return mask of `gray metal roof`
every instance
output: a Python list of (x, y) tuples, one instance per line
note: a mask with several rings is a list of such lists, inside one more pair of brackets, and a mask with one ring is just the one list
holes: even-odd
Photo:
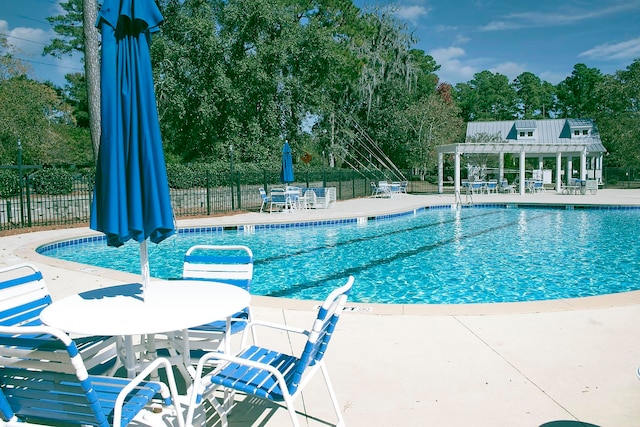
[[(449, 145), (448, 148), (438, 149), (439, 152), (452, 152), (450, 148), (458, 145), (458, 149), (468, 153), (515, 153), (523, 151), (532, 154), (583, 152), (585, 146), (588, 153), (593, 154), (606, 152), (596, 127), (591, 119), (546, 119), (544, 120), (524, 120), (477, 122), (471, 122), (467, 123), (466, 143)], [(592, 132), (587, 136), (581, 135), (574, 138), (570, 129), (575, 127), (584, 128), (590, 128)], [(534, 128), (534, 137), (519, 139), (517, 130)], [(487, 141), (483, 141), (482, 134), (487, 135)], [(495, 143), (496, 139), (503, 143)]]
[[(490, 122), (471, 122), (467, 123), (466, 141), (481, 141), (458, 144), (466, 152), (481, 152), (485, 153), (510, 152), (519, 152), (523, 150), (529, 153), (546, 153), (582, 151), (586, 147), (588, 153), (603, 153), (607, 151), (602, 144), (597, 128), (591, 119), (547, 119), (543, 120), (510, 120)], [(518, 138), (518, 131), (524, 129), (534, 129), (534, 137)], [(477, 136), (483, 134), (488, 135), (490, 141), (499, 140), (512, 147), (497, 147), (495, 142), (484, 142), (482, 137)], [(573, 136), (572, 128), (591, 129), (588, 135)], [(477, 147), (471, 148), (467, 145), (485, 145), (484, 148)]]

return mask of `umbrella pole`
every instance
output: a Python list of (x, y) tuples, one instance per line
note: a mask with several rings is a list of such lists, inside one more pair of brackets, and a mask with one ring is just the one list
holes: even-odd
[(150, 274), (148, 258), (147, 241), (145, 238), (140, 244), (140, 261), (142, 277), (143, 295), (143, 301), (150, 281)]

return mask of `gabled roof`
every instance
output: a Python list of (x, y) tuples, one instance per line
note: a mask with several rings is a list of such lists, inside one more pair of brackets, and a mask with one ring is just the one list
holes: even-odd
[[(471, 122), (467, 123), (466, 140), (467, 144), (482, 143), (477, 137), (481, 133), (489, 136), (491, 141), (499, 140), (506, 144), (529, 145), (539, 146), (541, 152), (552, 152), (550, 145), (559, 146), (557, 150), (562, 152), (564, 147), (580, 145), (586, 146), (588, 152), (606, 152), (592, 119), (546, 119), (544, 120), (519, 120), (505, 121)], [(572, 138), (571, 129), (583, 129), (592, 128), (588, 137)], [(525, 130), (535, 130), (535, 137), (524, 140), (518, 140), (518, 131)], [(499, 151), (512, 151), (505, 147)]]

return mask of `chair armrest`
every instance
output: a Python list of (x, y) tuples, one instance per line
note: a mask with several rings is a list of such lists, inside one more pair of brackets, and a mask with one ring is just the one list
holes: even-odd
[[(251, 335), (253, 339), (254, 344), (258, 345), (257, 339), (257, 335), (255, 329), (258, 327), (264, 327), (287, 332), (295, 333), (303, 335), (308, 336), (309, 331), (302, 328), (282, 324), (273, 322), (259, 321), (253, 320), (248, 323), (246, 327), (247, 329), (251, 329)], [(241, 345), (243, 349), (246, 345), (247, 334), (243, 334)]]
[(179, 396), (171, 364), (166, 358), (161, 357), (154, 360), (148, 365), (120, 391), (116, 400), (114, 407), (113, 425), (117, 426), (121, 425), (122, 407), (127, 396), (155, 370), (161, 365), (165, 368), (168, 385), (160, 381), (161, 390), (161, 394), (165, 404), (168, 406), (172, 404), (175, 409), (179, 427), (184, 427), (184, 420), (179, 402)]

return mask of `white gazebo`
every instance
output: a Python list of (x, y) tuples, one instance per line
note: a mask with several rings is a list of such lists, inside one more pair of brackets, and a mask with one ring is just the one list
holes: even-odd
[[(461, 178), (460, 174), (461, 156), (471, 154), (497, 155), (499, 159), (498, 173), (501, 180), (504, 176), (504, 153), (510, 153), (519, 156), (519, 193), (525, 194), (525, 158), (537, 158), (541, 177), (544, 171), (543, 160), (547, 158), (555, 158), (555, 188), (560, 193), (563, 181), (567, 184), (573, 176), (574, 158), (579, 158), (579, 178), (583, 180), (590, 178), (602, 183), (602, 167), (605, 150), (593, 120), (589, 119), (548, 119), (546, 120), (526, 120), (479, 122), (468, 122), (465, 143), (443, 145), (438, 147), (438, 192), (443, 193), (444, 154), (453, 154), (455, 171), (454, 184), (456, 194), (460, 194)], [(563, 179), (563, 158), (566, 162), (566, 172)]]

